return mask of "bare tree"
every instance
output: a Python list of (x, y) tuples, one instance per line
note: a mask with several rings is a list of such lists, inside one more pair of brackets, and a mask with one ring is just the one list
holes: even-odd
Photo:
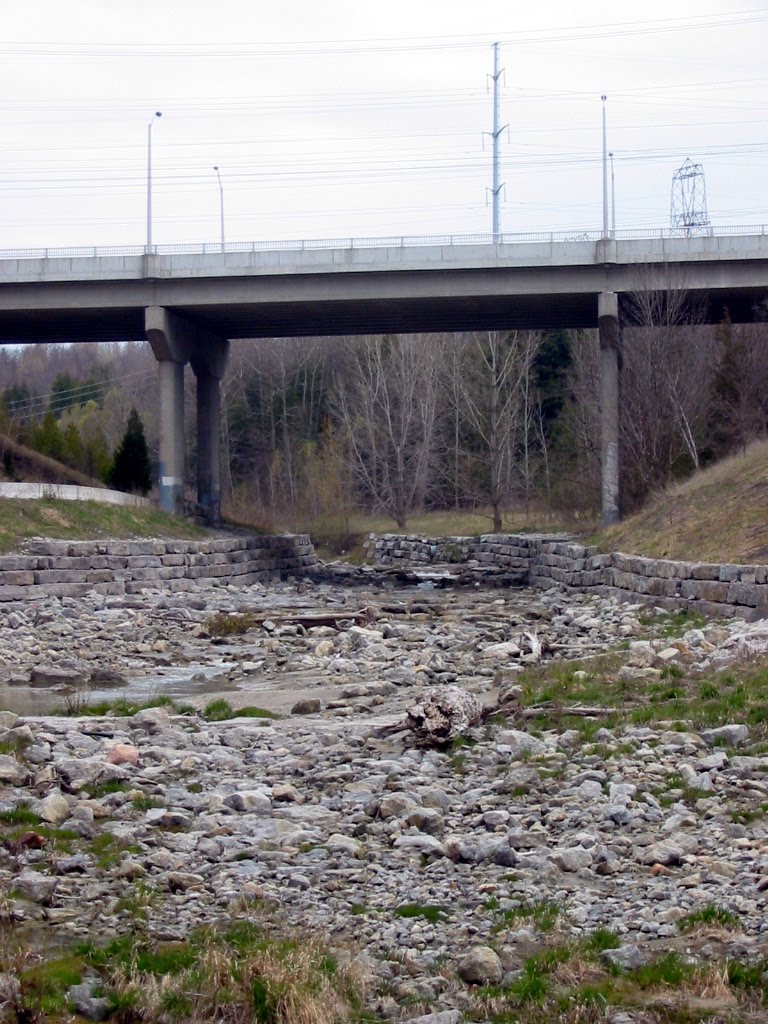
[(641, 501), (650, 489), (664, 485), (684, 466), (697, 468), (705, 445), (711, 405), (714, 356), (712, 331), (704, 326), (704, 306), (684, 288), (684, 282), (670, 279), (669, 288), (659, 288), (657, 281), (644, 280), (642, 269), (639, 273), (640, 289), (628, 296), (626, 308), (628, 322), (623, 338), (622, 425), (626, 490), (636, 502)]
[(350, 466), (360, 489), (372, 507), (392, 515), (400, 529), (405, 529), (409, 512), (422, 505), (432, 476), (438, 417), (438, 349), (443, 346), (439, 337), (411, 335), (407, 336), (380, 336), (357, 339), (349, 342), (349, 357), (344, 377), (338, 374), (334, 391), (334, 404)]
[(451, 375), (456, 382), (455, 395), (463, 423), (465, 461), (473, 465), (470, 474), (481, 497), (491, 505), (494, 533), (502, 530), (502, 512), (512, 490), (518, 456), (517, 447), (520, 435), (530, 436), (525, 428), (528, 412), (526, 394), (530, 400), (530, 374), (541, 336), (533, 332), (483, 332), (470, 335), (464, 345), (453, 349), (452, 356), (461, 360), (460, 368)]

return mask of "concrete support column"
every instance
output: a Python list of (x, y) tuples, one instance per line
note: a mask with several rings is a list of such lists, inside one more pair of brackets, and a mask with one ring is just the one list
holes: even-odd
[(171, 514), (183, 514), (184, 504), (184, 363), (171, 360), (160, 360), (159, 365), (160, 387), (160, 442), (159, 497), (160, 507)]
[(600, 347), (601, 460), (602, 510), (602, 522), (605, 526), (620, 522), (621, 516), (620, 471), (620, 382), (621, 360), (617, 294), (613, 292), (603, 292), (598, 297), (598, 318)]
[(196, 347), (191, 360), (197, 381), (197, 498), (202, 514), (211, 526), (220, 526), (221, 494), (220, 441), (220, 382), (225, 371), (228, 357), (228, 342), (220, 339), (206, 345)]
[(153, 306), (145, 309), (145, 332), (159, 365), (160, 389), (160, 460), (158, 482), (160, 508), (173, 514), (184, 514), (184, 367), (189, 358), (189, 345), (184, 326), (174, 314), (162, 307)]
[(228, 360), (229, 342), (163, 307), (153, 306), (145, 309), (145, 331), (160, 366), (161, 427), (159, 489), (161, 507), (169, 512), (182, 513), (184, 490), (184, 397), (183, 378), (185, 363), (190, 362), (197, 379), (198, 485), (198, 502), (205, 517), (212, 525), (219, 525), (220, 515), (220, 385)]

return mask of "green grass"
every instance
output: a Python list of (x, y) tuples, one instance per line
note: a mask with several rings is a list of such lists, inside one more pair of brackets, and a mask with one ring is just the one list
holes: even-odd
[(658, 612), (646, 611), (639, 613), (638, 622), (647, 629), (649, 634), (654, 637), (671, 639), (682, 636), (688, 630), (702, 628), (706, 623), (706, 619), (693, 609), (683, 609), (673, 612)]
[(677, 923), (681, 933), (691, 931), (702, 926), (718, 926), (726, 928), (735, 928), (739, 926), (739, 918), (737, 914), (713, 903), (708, 904), (680, 918)]
[(210, 722), (217, 722), (242, 717), (246, 718), (277, 719), (278, 715), (266, 709), (254, 706), (247, 706), (236, 709), (226, 699), (220, 698), (208, 703), (201, 713), (203, 718)]
[(518, 906), (504, 909), (498, 913), (498, 918), (492, 930), (497, 933), (520, 921), (531, 921), (538, 930), (544, 933), (550, 932), (554, 927), (560, 915), (560, 907), (551, 900), (540, 900), (538, 901), (522, 901)]
[(764, 1005), (768, 1005), (768, 956), (757, 961), (747, 962), (732, 960), (727, 964), (728, 980), (731, 986), (758, 995)]
[(589, 953), (594, 954), (598, 954), (606, 950), (617, 948), (622, 944), (618, 934), (601, 926), (596, 929), (588, 936), (584, 943), (584, 949)]
[[(560, 662), (525, 670), (518, 677), (526, 705), (544, 705), (539, 714), (528, 721), (531, 731), (553, 728), (578, 730), (585, 741), (591, 739), (600, 727), (611, 729), (626, 723), (700, 730), (734, 722), (749, 725), (751, 743), (758, 744), (768, 741), (768, 657), (758, 657), (736, 668), (699, 674), (689, 672), (683, 665), (673, 677), (649, 682), (643, 679), (620, 678), (618, 672), (625, 659), (620, 652), (587, 661)], [(584, 705), (601, 709), (601, 713), (592, 719), (569, 715), (569, 706)]]
[(410, 904), (402, 904), (394, 909), (394, 914), (399, 917), (409, 919), (420, 917), (434, 924), (448, 917), (446, 908), (434, 905)]
[(206, 530), (183, 519), (168, 515), (155, 508), (131, 508), (91, 502), (75, 502), (50, 499), (32, 500), (0, 499), (0, 553), (19, 550), (25, 540), (41, 536), (55, 539), (86, 540), (109, 538), (145, 538), (168, 537), (183, 539), (201, 539), (208, 535)]
[(173, 700), (168, 697), (160, 697), (141, 702), (135, 702), (120, 698), (85, 704), (68, 709), (60, 710), (58, 714), (91, 717), (130, 717), (142, 710), (161, 707), (176, 709)]
[(627, 977), (638, 987), (643, 990), (657, 988), (662, 986), (675, 987), (692, 978), (695, 972), (695, 967), (682, 959), (678, 953), (671, 952), (651, 962), (627, 972)]
[(41, 821), (40, 817), (28, 807), (28, 805), (22, 803), (11, 810), (0, 812), (0, 824), (10, 826), (38, 826)]

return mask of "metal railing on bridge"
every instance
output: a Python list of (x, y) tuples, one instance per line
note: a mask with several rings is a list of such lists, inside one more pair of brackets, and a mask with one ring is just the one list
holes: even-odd
[[(460, 246), (465, 245), (496, 245), (535, 243), (595, 242), (605, 238), (602, 231), (544, 231), (494, 234), (488, 233), (355, 237), (300, 240), (267, 240), (246, 242), (232, 241), (224, 244), (211, 242), (158, 244), (148, 247), (141, 245), (118, 245), (0, 249), (0, 259), (31, 259), (86, 258), (118, 256), (161, 256), (179, 254), (199, 255), (280, 251), (308, 251), (330, 249), (345, 249)], [(661, 239), (690, 237), (763, 236), (768, 233), (766, 225), (712, 226), (688, 236), (682, 230), (658, 229), (630, 229), (615, 231), (608, 239)]]

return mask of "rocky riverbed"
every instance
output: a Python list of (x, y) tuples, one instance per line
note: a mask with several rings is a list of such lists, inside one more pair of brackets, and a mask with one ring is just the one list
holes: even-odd
[[(145, 898), (150, 932), (159, 941), (185, 940), (201, 925), (237, 914), (322, 935), (357, 959), (368, 978), (368, 1005), (387, 1018), (477, 1009), (477, 984), (510, 985), (542, 949), (611, 934), (599, 961), (608, 970), (632, 970), (674, 949), (697, 964), (759, 961), (768, 954), (767, 746), (738, 709), (711, 728), (631, 717), (602, 724), (601, 711), (580, 702), (579, 716), (547, 715), (553, 695), (525, 686), (531, 671), (580, 657), (579, 680), (589, 679), (591, 662), (612, 651), (611, 682), (630, 691), (759, 657), (768, 647), (768, 624), (728, 623), (675, 631), (657, 628), (639, 608), (550, 591), (400, 588), (384, 577), (355, 582), (326, 580), (114, 598), (53, 599), (13, 608), (0, 625), (0, 708), (0, 785), (5, 839), (0, 861), (4, 919), (61, 946), (84, 937), (99, 942), (129, 927), (139, 898)], [(408, 706), (446, 684), (466, 688), (492, 709), (505, 689), (515, 695), (505, 712), (444, 749), (418, 746), (410, 733), (393, 729)], [(114, 697), (182, 696), (199, 709), (215, 696), (282, 716), (214, 721), (166, 707), (147, 708), (127, 717), (30, 715), (28, 709), (78, 703), (107, 691)], [(606, 1008), (599, 1020), (645, 1021), (639, 1010)], [(735, 1013), (733, 993), (723, 990), (705, 1011)], [(526, 713), (537, 700), (540, 716)]]

